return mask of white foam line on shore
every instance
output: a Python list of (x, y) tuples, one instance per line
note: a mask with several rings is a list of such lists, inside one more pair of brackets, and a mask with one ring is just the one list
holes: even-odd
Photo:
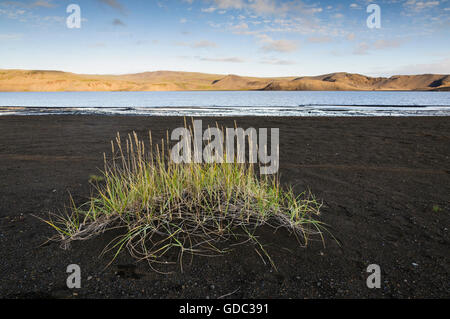
[(247, 107), (121, 107), (119, 108), (109, 107), (3, 107), (3, 110), (0, 109), (0, 115), (42, 115), (81, 114), (114, 115), (132, 115), (155, 116), (275, 116), (279, 117), (290, 116), (384, 116), (450, 116), (450, 108), (444, 107), (400, 107), (402, 106), (388, 108), (384, 107), (338, 107), (334, 106), (318, 107), (290, 107), (282, 106), (280, 107), (263, 107), (259, 108)]

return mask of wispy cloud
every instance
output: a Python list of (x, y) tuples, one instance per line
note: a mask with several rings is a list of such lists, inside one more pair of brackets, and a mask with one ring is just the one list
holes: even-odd
[[(17, 2), (9, 1), (0, 2), (0, 19), (6, 18), (9, 19), (16, 20), (23, 23), (32, 23), (37, 26), (47, 25), (55, 23), (60, 24), (64, 23), (65, 19), (65, 15), (40, 15), (33, 11), (35, 8), (42, 7), (46, 9), (49, 9), (55, 6), (51, 1), (37, 1), (30, 3)], [(86, 19), (82, 19), (82, 21), (86, 21)]]
[(364, 55), (369, 54), (370, 49), (371, 50), (380, 50), (398, 48), (405, 42), (403, 39), (381, 39), (371, 43), (363, 42), (359, 43), (354, 49), (353, 54), (360, 55)]
[(270, 52), (279, 52), (283, 53), (296, 51), (298, 47), (298, 45), (296, 41), (290, 40), (285, 39), (275, 40), (265, 34), (260, 34), (262, 35), (257, 35), (257, 37), (263, 45), (261, 48), (263, 51)]
[(194, 48), (213, 48), (217, 47), (217, 44), (214, 42), (212, 42), (207, 40), (204, 40), (196, 42), (191, 46)]
[(446, 59), (437, 60), (430, 63), (421, 63), (404, 65), (394, 69), (389, 70), (386, 74), (425, 74), (429, 73), (442, 74), (450, 74), (450, 58), (444, 58)]
[(217, 46), (218, 45), (214, 42), (207, 40), (202, 40), (194, 43), (180, 42), (176, 42), (175, 45), (180, 46), (195, 48), (216, 48)]
[(261, 48), (265, 51), (269, 52), (273, 51), (280, 52), (292, 52), (297, 50), (297, 45), (294, 41), (283, 39), (279, 40), (274, 40), (271, 42), (266, 44)]
[(319, 36), (317, 37), (310, 37), (308, 38), (308, 42), (313, 43), (328, 43), (332, 41), (332, 38), (328, 36)]
[(315, 4), (304, 4), (302, 0), (290, 1), (262, 0), (213, 0), (219, 9), (225, 9), (244, 10), (253, 15), (258, 16), (269, 16), (284, 17), (290, 15), (294, 16), (305, 15), (311, 15), (322, 12), (324, 10)]
[(265, 59), (260, 61), (261, 64), (281, 65), (291, 65), (296, 64), (296, 62), (289, 60), (271, 59)]
[(207, 13), (211, 13), (217, 10), (217, 8), (215, 7), (210, 7), (208, 8), (203, 8), (202, 7), (201, 12)]
[(117, 10), (123, 14), (125, 14), (127, 13), (125, 7), (120, 3), (116, 0), (96, 0), (98, 1), (116, 10)]
[(248, 34), (248, 31), (249, 27), (247, 23), (243, 22), (240, 23), (236, 25), (231, 26), (230, 29), (231, 29), (233, 33), (238, 34)]
[(233, 57), (215, 58), (201, 57), (198, 59), (202, 61), (217, 62), (221, 62), (238, 63), (242, 63), (247, 62), (243, 59), (238, 57)]
[(346, 35), (346, 39), (349, 41), (353, 41), (354, 40), (356, 36), (355, 37), (355, 33), (352, 32)]
[(4, 1), (0, 2), (0, 5), (7, 6), (15, 7), (30, 8), (40, 7), (47, 8), (52, 8), (57, 6), (52, 2), (55, 0), (37, 0), (35, 1), (30, 2), (14, 1)]
[(404, 4), (405, 8), (410, 11), (419, 12), (425, 9), (429, 9), (435, 7), (437, 7), (440, 3), (440, 1), (435, 0), (429, 1), (431, 0), (418, 0), (420, 1), (414, 0), (407, 0)]
[(34, 2), (30, 5), (33, 7), (38, 7), (51, 8), (55, 7), (55, 4), (51, 1), (39, 0)]
[(243, 9), (246, 5), (246, 3), (242, 0), (214, 0), (217, 5), (220, 9)]
[(374, 49), (379, 49), (377, 50), (383, 49), (394, 48), (398, 48), (403, 42), (403, 41), (398, 39), (394, 39), (390, 40), (381, 39), (376, 41), (375, 41), (373, 45)]
[(4, 16), (10, 19), (15, 19), (24, 18), (26, 11), (23, 9), (17, 9), (10, 8), (6, 9), (0, 9), (0, 16)]
[(14, 33), (11, 33), (7, 34), (0, 34), (0, 40), (17, 40), (22, 38), (24, 36), (21, 34)]
[(91, 48), (105, 48), (106, 46), (106, 44), (102, 42), (95, 42), (97, 43), (93, 43), (88, 46)]
[(362, 42), (358, 44), (353, 51), (353, 54), (358, 55), (364, 55), (368, 54), (368, 49), (369, 51), (370, 47), (366, 42)]

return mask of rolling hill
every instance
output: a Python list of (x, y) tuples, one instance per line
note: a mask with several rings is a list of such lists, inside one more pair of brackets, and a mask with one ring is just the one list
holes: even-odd
[(290, 90), (338, 91), (349, 90), (353, 91), (362, 90), (413, 90), (436, 91), (450, 91), (450, 75), (427, 74), (419, 75), (397, 75), (389, 77), (371, 77), (363, 75), (342, 72), (316, 76), (264, 78), (189, 72), (159, 71), (120, 75), (96, 75), (78, 74), (59, 71), (37, 70), (10, 70), (2, 69), (0, 73), (0, 91), (13, 91), (17, 92), (24, 91), (171, 91), (194, 90)]

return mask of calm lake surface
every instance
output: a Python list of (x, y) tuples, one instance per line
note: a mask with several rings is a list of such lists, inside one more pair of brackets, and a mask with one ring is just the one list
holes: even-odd
[(191, 92), (181, 92), (0, 92), (0, 116), (13, 114), (26, 115), (73, 114), (117, 114), (165, 116), (450, 116), (450, 92), (374, 92), (286, 91), (211, 91)]

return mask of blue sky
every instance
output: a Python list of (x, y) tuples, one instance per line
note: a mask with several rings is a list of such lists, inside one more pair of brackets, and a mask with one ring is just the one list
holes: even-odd
[[(291, 1), (271, 0), (95, 0), (54, 0), (8, 1), (0, 0), (0, 68), (39, 69), (61, 70), (80, 73), (118, 74), (162, 70), (191, 71), (211, 73), (268, 76), (314, 75), (342, 71), (360, 73), (373, 76), (387, 76), (398, 74), (450, 73), (450, 0), (383, 0), (373, 1), (359, 0), (341, 1), (295, 0)], [(66, 8), (71, 2), (81, 7), (81, 29), (71, 29), (66, 27)], [(371, 2), (381, 7), (381, 28), (368, 29), (366, 8)]]

